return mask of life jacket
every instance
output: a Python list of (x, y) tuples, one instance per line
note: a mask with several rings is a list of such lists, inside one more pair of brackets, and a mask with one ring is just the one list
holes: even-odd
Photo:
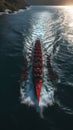
[(40, 69), (34, 69), (34, 74), (38, 74), (41, 75), (42, 74), (42, 70)]
[(37, 57), (39, 58), (34, 58), (34, 62), (42, 62), (42, 58), (41, 58)]
[(41, 68), (42, 66), (41, 62), (40, 64), (36, 63), (35, 64), (34, 62), (33, 67), (37, 68)]

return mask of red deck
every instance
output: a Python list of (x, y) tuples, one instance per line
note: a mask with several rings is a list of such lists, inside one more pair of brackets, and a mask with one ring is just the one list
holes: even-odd
[(36, 96), (39, 103), (40, 97), (40, 96), (42, 85), (42, 74), (43, 72), (42, 68), (43, 64), (42, 59), (42, 53), (40, 41), (38, 38), (35, 43), (34, 49), (33, 62), (33, 73), (35, 88)]
[(38, 78), (35, 79), (35, 83), (36, 95), (39, 103), (40, 98), (40, 94), (42, 86), (42, 79)]

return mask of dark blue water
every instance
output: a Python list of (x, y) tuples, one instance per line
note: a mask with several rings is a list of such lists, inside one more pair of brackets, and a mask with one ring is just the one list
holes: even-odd
[[(73, 10), (72, 7), (59, 7), (37, 6), (33, 6), (28, 9), (11, 14), (4, 14), (0, 15), (0, 97), (0, 128), (3, 129), (24, 129), (28, 130), (29, 129), (36, 129), (59, 130), (72, 129), (73, 127), (72, 123), (73, 121), (73, 101), (72, 103), (73, 95), (73, 19), (72, 14)], [(34, 91), (34, 87), (32, 79), (32, 61), (29, 57), (29, 55), (32, 56), (32, 52), (35, 41), (39, 36), (41, 42), (42, 48), (44, 65), (43, 70), (44, 70), (43, 79), (43, 83), (40, 100), (39, 107), (40, 105), (40, 112), (37, 112), (38, 108), (37, 105), (37, 101), (35, 97)], [(49, 77), (47, 65), (47, 54), (50, 58), (51, 66), (52, 66), (54, 73), (56, 77), (56, 81), (52, 82)], [(27, 58), (28, 63), (29, 61), (28, 68), (28, 78), (22, 81), (21, 78), (20, 74), (22, 73), (21, 68), (24, 67), (24, 63)], [(31, 50), (28, 49), (31, 48)]]

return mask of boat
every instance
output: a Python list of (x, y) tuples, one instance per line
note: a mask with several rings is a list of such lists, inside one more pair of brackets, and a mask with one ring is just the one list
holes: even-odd
[(34, 46), (33, 55), (33, 79), (35, 91), (37, 100), (38, 100), (38, 104), (40, 100), (40, 95), (42, 86), (42, 82), (43, 68), (42, 70), (43, 66), (43, 63), (42, 52), (40, 39), (37, 39)]

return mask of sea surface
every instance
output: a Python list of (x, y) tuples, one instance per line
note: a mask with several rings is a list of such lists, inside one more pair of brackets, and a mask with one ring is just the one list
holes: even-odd
[[(16, 129), (17, 130), (31, 130), (29, 129), (36, 130), (72, 130), (73, 128), (73, 7), (71, 6), (31, 6), (25, 10), (20, 10), (20, 11), (8, 14), (7, 12), (5, 13), (0, 13), (0, 129), (3, 130), (7, 129), (10, 130)], [(43, 83), (40, 98), (39, 107), (34, 91), (34, 87), (32, 69), (32, 54), (34, 45), (37, 38), (39, 38), (41, 42), (43, 57)], [(51, 58), (50, 59), (50, 62), (56, 79), (55, 81), (51, 81), (49, 77), (47, 62), (47, 57)], [(27, 73), (28, 75), (26, 79), (24, 80), (21, 79), (22, 69), (26, 60), (28, 61), (28, 68)]]

